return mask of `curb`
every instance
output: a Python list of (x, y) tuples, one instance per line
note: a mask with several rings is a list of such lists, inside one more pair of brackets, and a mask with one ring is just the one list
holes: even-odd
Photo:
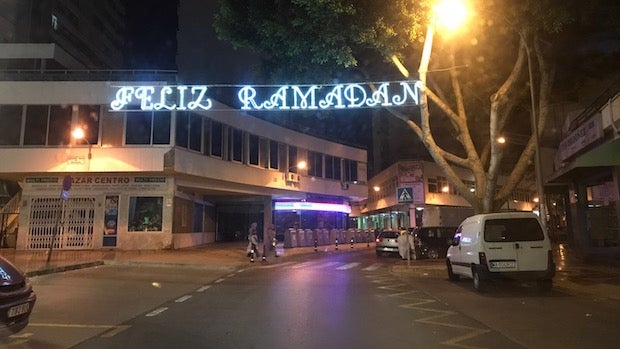
[(43, 275), (62, 272), (98, 266), (104, 265), (104, 261), (92, 261), (94, 262), (89, 262), (69, 265), (56, 267), (47, 268), (26, 272), (25, 275), (26, 277), (30, 277)]

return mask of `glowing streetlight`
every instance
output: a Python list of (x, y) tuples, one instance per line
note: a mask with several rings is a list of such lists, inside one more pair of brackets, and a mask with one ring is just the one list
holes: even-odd
[(500, 144), (505, 144), (506, 142), (506, 138), (502, 136), (501, 136), (497, 138), (497, 142)]
[(378, 186), (373, 186), (373, 189), (375, 192), (379, 192), (381, 188)]
[(74, 139), (79, 140), (83, 140), (87, 143), (88, 147), (88, 155), (87, 157), (88, 161), (87, 170), (90, 171), (90, 162), (92, 158), (92, 153), (91, 148), (92, 150), (92, 145), (88, 140), (86, 136), (85, 131), (80, 127), (76, 127), (78, 128), (73, 129), (71, 133), (71, 135)]

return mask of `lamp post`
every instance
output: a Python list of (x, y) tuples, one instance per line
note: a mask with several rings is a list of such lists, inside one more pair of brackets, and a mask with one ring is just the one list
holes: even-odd
[(539, 201), (538, 204), (539, 210), (539, 214), (545, 233), (547, 230), (547, 215), (546, 202), (544, 194), (544, 189), (542, 171), (542, 166), (540, 150), (538, 126), (536, 111), (534, 90), (533, 83), (533, 76), (531, 60), (531, 55), (528, 44), (523, 36), (521, 36), (525, 45), (524, 46), (526, 50), (528, 67), (529, 83), (531, 106), (531, 131), (534, 138), (535, 156), (535, 169), (536, 183)]
[(85, 140), (88, 145), (88, 152), (87, 161), (88, 159), (87, 167), (87, 171), (90, 172), (90, 164), (92, 157), (92, 145), (87, 138), (84, 131), (81, 127), (76, 127), (71, 133), (72, 137), (77, 140)]

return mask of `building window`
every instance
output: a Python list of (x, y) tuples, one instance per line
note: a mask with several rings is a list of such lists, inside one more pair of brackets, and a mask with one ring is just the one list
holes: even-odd
[(52, 105), (50, 111), (48, 137), (48, 145), (69, 145), (71, 138), (72, 105)]
[(307, 164), (308, 170), (308, 175), (311, 176), (319, 177), (323, 177), (323, 155), (320, 153), (308, 151), (308, 160)]
[(163, 197), (158, 196), (156, 197), (130, 197), (129, 204), (128, 231), (162, 231), (163, 199)]
[(163, 144), (168, 145), (170, 144), (171, 124), (171, 113), (168, 111), (160, 111), (153, 113), (153, 129), (152, 144)]
[(269, 141), (269, 168), (274, 169), (278, 169), (279, 167), (279, 154), (278, 150), (279, 150), (278, 142), (274, 141)]
[(188, 148), (189, 130), (189, 113), (187, 112), (181, 111), (176, 113), (176, 128), (175, 139), (176, 145), (184, 148)]
[(431, 193), (438, 193), (439, 191), (436, 178), (432, 178), (430, 177), (427, 179), (428, 183), (428, 192)]
[(37, 106), (27, 105), (25, 128), (24, 133), (24, 145), (46, 145), (47, 132), (48, 126), (49, 106)]
[(344, 176), (343, 180), (349, 182), (353, 182), (357, 181), (358, 177), (357, 172), (357, 161), (346, 159), (344, 161)]
[(79, 105), (78, 108), (78, 126), (82, 128), (85, 133), (85, 137), (86, 141), (90, 144), (98, 144), (99, 129), (100, 113), (100, 106), (96, 105)]
[(208, 155), (212, 154), (211, 153), (211, 120), (209, 119), (204, 119), (203, 124), (203, 154)]
[(243, 133), (241, 130), (230, 128), (229, 131), (229, 160), (240, 162), (243, 162)]
[(260, 148), (259, 143), (259, 137), (255, 135), (250, 134), (249, 137), (249, 164), (254, 165), (259, 165), (259, 152)]
[(127, 115), (126, 128), (126, 144), (139, 144), (143, 145), (150, 144), (151, 139), (152, 125), (152, 112), (135, 112)]
[(339, 180), (341, 179), (341, 158), (328, 155), (325, 155), (325, 178)]
[(202, 116), (196, 113), (190, 113), (189, 128), (189, 149), (194, 150), (200, 152), (202, 143)]
[(220, 158), (222, 157), (223, 129), (223, 125), (220, 123), (212, 120), (211, 125), (211, 151), (210, 155), (215, 156)]
[(2, 120), (2, 127), (0, 127), (0, 146), (9, 145), (19, 145), (20, 143), (22, 112), (22, 106), (14, 105), (0, 105), (0, 120)]
[(446, 177), (438, 176), (437, 179), (438, 192), (445, 193), (449, 193), (450, 188), (447, 180)]
[(288, 156), (289, 162), (288, 171), (295, 173), (298, 173), (297, 163), (298, 159), (297, 154), (297, 147), (291, 146), (289, 146), (288, 151)]

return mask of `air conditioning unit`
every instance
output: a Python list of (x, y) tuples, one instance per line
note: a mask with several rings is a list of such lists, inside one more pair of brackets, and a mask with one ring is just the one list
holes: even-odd
[(298, 183), (300, 180), (300, 175), (295, 173), (289, 172), (287, 173), (286, 174), (286, 182), (294, 183)]

